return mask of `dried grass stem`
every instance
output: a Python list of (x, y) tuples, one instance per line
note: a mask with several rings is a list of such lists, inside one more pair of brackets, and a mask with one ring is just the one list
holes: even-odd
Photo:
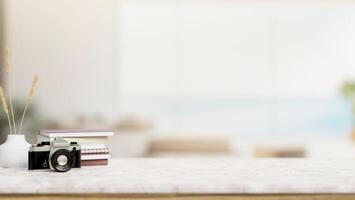
[(7, 117), (9, 125), (10, 133), (11, 134), (13, 134), (11, 122), (9, 114), (9, 112), (5, 96), (4, 95), (3, 89), (0, 85), (0, 97), (2, 105), (3, 105), (3, 109)]
[(36, 87), (38, 81), (38, 77), (37, 75), (33, 77), (35, 78), (33, 79), (31, 88), (28, 95), (26, 104), (22, 115), (19, 129), (19, 133), (23, 133), (21, 132), (22, 130), (23, 122), (29, 105), (32, 100)]

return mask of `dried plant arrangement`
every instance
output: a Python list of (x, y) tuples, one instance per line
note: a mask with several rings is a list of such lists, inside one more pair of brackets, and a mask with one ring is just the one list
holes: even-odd
[(5, 70), (8, 80), (8, 89), (7, 87), (9, 103), (10, 110), (9, 110), (4, 91), (2, 86), (0, 86), (0, 97), (3, 109), (7, 117), (9, 125), (10, 134), (22, 134), (22, 129), (26, 113), (34, 95), (36, 87), (38, 80), (38, 76), (36, 75), (34, 76), (31, 87), (29, 93), (27, 97), (26, 103), (22, 113), (21, 121), (20, 122), (19, 128), (17, 131), (17, 127), (15, 118), (13, 105), (12, 98), (12, 85), (13, 80), (12, 76), (12, 66), (10, 56), (10, 49), (6, 47), (5, 64)]

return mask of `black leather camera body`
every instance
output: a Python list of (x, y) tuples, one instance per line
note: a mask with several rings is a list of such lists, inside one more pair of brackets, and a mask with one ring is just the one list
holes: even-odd
[(73, 168), (81, 168), (81, 147), (75, 142), (69, 143), (63, 139), (59, 138), (54, 140), (51, 142), (40, 142), (39, 144), (31, 146), (28, 155), (28, 170), (50, 169), (59, 172), (65, 172)]

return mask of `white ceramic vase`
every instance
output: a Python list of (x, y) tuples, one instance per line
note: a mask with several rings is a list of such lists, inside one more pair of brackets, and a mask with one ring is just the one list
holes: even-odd
[(8, 135), (7, 138), (6, 142), (4, 144), (0, 145), (0, 166), (6, 168), (25, 168), (27, 167), (28, 159), (28, 155), (29, 145), (26, 141), (24, 135)]

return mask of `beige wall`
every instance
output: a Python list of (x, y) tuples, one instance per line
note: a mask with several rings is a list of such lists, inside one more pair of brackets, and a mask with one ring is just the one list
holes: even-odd
[(78, 116), (95, 116), (99, 115), (109, 119), (115, 119), (114, 103), (114, 62), (113, 58), (114, 50), (113, 40), (114, 30), (114, 0), (59, 0), (33, 0), (29, 1), (21, 0), (7, 0), (6, 8), (7, 12), (5, 29), (7, 37), (5, 43), (11, 48), (15, 74), (14, 79), (14, 92), (17, 97), (24, 98), (28, 91), (34, 74), (39, 73), (39, 86), (34, 99), (44, 118), (61, 121), (71, 121)]
[[(0, 0), (0, 64), (1, 62), (0, 66), (2, 66), (3, 60), (4, 46), (3, 42), (4, 38), (4, 18), (5, 14), (4, 5), (5, 0)], [(2, 73), (1, 74), (0, 72), (1, 76), (2, 77)], [(0, 81), (1, 83), (2, 81), (2, 79)]]
[[(4, 49), (3, 51), (4, 43), (3, 45), (4, 31), (4, 0), (0, 0), (0, 64), (1, 62), (0, 67), (0, 82), (1, 84), (3, 80), (2, 76), (3, 76), (2, 70), (3, 58)], [(5, 138), (6, 137), (2, 134), (0, 134), (0, 144), (4, 142)]]

